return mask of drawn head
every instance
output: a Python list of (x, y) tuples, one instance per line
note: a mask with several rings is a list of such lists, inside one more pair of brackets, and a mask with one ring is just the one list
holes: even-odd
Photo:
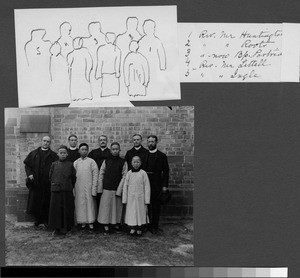
[(131, 164), (134, 169), (138, 169), (141, 165), (142, 164), (141, 159), (139, 156), (134, 156), (132, 159)]
[(68, 140), (70, 147), (75, 148), (77, 144), (78, 140), (77, 136), (75, 134), (71, 134), (68, 138)]
[(151, 35), (155, 33), (156, 24), (153, 20), (149, 19), (147, 20), (145, 20), (143, 24), (143, 29), (145, 34), (147, 35)]
[(101, 148), (105, 148), (107, 147), (107, 143), (108, 139), (106, 135), (100, 135), (98, 139), (99, 144)]
[(35, 29), (37, 30), (33, 30), (31, 33), (31, 39), (34, 40), (42, 40), (46, 34), (46, 30), (44, 29)]
[(120, 144), (117, 142), (113, 142), (111, 145), (111, 154), (114, 156), (119, 156), (120, 150)]
[(60, 145), (58, 148), (58, 154), (59, 160), (64, 160), (66, 159), (68, 155), (67, 148), (65, 145)]
[(114, 44), (115, 40), (116, 40), (116, 36), (115, 34), (111, 32), (107, 32), (106, 35), (106, 42), (109, 44)]
[(137, 52), (137, 51), (139, 47), (139, 45), (137, 41), (131, 41), (129, 45), (129, 50), (132, 52)]
[(134, 147), (138, 147), (137, 148), (141, 146), (142, 138), (143, 137), (139, 134), (134, 134), (132, 138), (133, 140)]
[(51, 144), (51, 138), (48, 136), (44, 136), (42, 139), (42, 148), (46, 149), (50, 149), (49, 148)]
[(155, 150), (156, 148), (158, 139), (156, 135), (149, 135), (147, 139), (147, 143), (149, 150)]
[(126, 24), (127, 30), (136, 30), (138, 27), (138, 21), (137, 17), (128, 17), (126, 21)]
[(55, 56), (56, 56), (61, 53), (61, 46), (58, 42), (54, 42), (50, 48), (50, 50), (49, 50), (52, 55)]
[(62, 36), (66, 35), (70, 35), (72, 28), (69, 22), (65, 22), (61, 24), (60, 27), (60, 33)]
[(100, 33), (98, 32), (101, 32), (101, 23), (99, 22), (92, 22), (88, 25), (88, 29), (90, 34), (91, 35), (95, 36)]
[(83, 39), (80, 37), (78, 37), (73, 40), (73, 45), (74, 49), (81, 49), (83, 45)]

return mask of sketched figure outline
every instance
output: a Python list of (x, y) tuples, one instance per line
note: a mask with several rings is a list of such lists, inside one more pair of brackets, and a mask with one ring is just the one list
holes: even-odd
[(93, 67), (93, 61), (90, 53), (87, 48), (83, 47), (83, 41), (82, 37), (77, 37), (73, 39), (73, 44), (74, 50), (70, 53), (69, 53), (67, 57), (67, 61), (69, 66), (69, 85), (70, 83), (69, 89), (72, 101), (85, 100), (93, 100), (90, 78)]
[[(29, 41), (28, 40), (24, 46), (25, 55), (28, 67), (30, 67), (30, 64), (28, 55), (28, 51), (32, 49), (27, 49), (32, 45), (30, 44), (34, 44), (36, 40), (41, 40), (39, 41), (45, 43), (49, 44), (49, 49), (47, 46), (47, 49), (49, 53), (49, 56), (50, 58), (50, 54), (49, 50), (52, 44), (50, 41), (51, 40), (44, 40), (44, 38), (46, 34), (46, 30), (41, 28), (39, 29), (35, 29), (31, 31), (31, 37)], [(43, 50), (39, 48), (41, 47), (35, 45), (34, 48), (37, 52), (36, 51), (36, 55), (41, 55), (43, 52)], [(32, 54), (31, 52), (30, 54)]]
[[(138, 31), (139, 21), (137, 17), (128, 17), (126, 20), (126, 30), (125, 32), (118, 35), (116, 39), (116, 43), (115, 44), (120, 48), (122, 52), (126, 51), (125, 47), (126, 49), (127, 47), (127, 51), (126, 55), (129, 51), (129, 45), (132, 40), (138, 41), (142, 38), (142, 34)], [(129, 43), (128, 41), (129, 38)]]
[[(52, 82), (54, 78), (53, 78), (55, 71), (53, 71), (53, 66), (54, 60), (55, 59), (58, 60), (58, 59), (60, 60), (64, 59), (65, 63), (65, 64), (68, 70), (68, 65), (66, 60), (65, 59), (61, 54), (61, 45), (56, 40), (51, 46), (49, 50), (51, 56), (50, 57), (49, 71), (50, 75), (50, 79)], [(54, 59), (52, 58), (54, 57)]]
[(121, 51), (118, 46), (115, 45), (116, 37), (115, 33), (110, 32), (106, 32), (106, 44), (99, 47), (97, 51), (97, 65), (95, 73), (95, 79), (101, 79), (101, 90), (100, 97), (104, 97), (116, 95), (119, 95), (120, 91), (120, 79), (121, 71), (120, 73), (121, 59)]
[[(93, 52), (95, 52), (95, 57), (96, 56), (98, 48), (101, 46), (106, 44), (106, 37), (104, 33), (103, 34), (102, 29), (100, 21), (93, 21), (88, 24), (88, 28), (89, 36), (87, 37), (83, 37), (83, 47), (86, 47), (94, 59), (92, 51)], [(91, 46), (95, 46), (95, 50), (94, 47)]]
[(137, 41), (132, 41), (129, 46), (130, 52), (126, 56), (124, 62), (124, 81), (127, 88), (127, 92), (129, 96), (147, 96), (147, 88), (150, 81), (150, 73), (149, 64), (145, 56), (138, 52), (139, 48), (139, 45)]
[(61, 46), (61, 55), (67, 59), (68, 54), (72, 52), (74, 50), (73, 43), (73, 37), (69, 34), (71, 34), (72, 28), (71, 24), (69, 22), (65, 21), (66, 22), (61, 23), (59, 27), (60, 35), (60, 36), (57, 40), (57, 41)]
[[(166, 70), (167, 66), (167, 62), (165, 49), (161, 40), (157, 37), (155, 33), (156, 29), (156, 23), (153, 19), (148, 19), (144, 21), (143, 26), (144, 35), (139, 41), (140, 48), (140, 52), (148, 59), (149, 63), (156, 67), (154, 59), (155, 56), (158, 60), (158, 66), (161, 71)], [(151, 58), (151, 55), (154, 51), (154, 54)]]

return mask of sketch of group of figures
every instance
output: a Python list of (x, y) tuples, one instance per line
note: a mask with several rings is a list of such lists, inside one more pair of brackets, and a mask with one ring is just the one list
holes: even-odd
[(46, 29), (36, 29), (31, 31), (31, 39), (25, 44), (24, 48), (29, 70), (33, 74), (37, 74), (43, 78), (48, 78), (52, 84), (56, 83), (60, 86), (65, 86), (66, 90), (70, 93), (71, 101), (86, 100), (93, 100), (92, 83), (100, 80), (101, 85), (98, 90), (100, 97), (119, 95), (121, 88), (128, 93), (129, 96), (146, 96), (148, 86), (150, 81), (155, 79), (159, 72), (166, 70), (166, 55), (164, 47), (161, 41), (155, 34), (156, 22), (150, 19), (145, 20), (142, 26), (144, 32), (143, 36), (138, 30), (138, 26), (139, 22), (137, 17), (128, 17), (126, 21), (126, 31), (116, 36), (113, 32), (102, 33), (100, 22), (93, 22), (89, 23), (88, 28), (89, 36), (72, 38), (72, 27), (69, 22), (65, 22), (60, 25), (60, 36), (54, 43), (44, 39), (46, 33)]

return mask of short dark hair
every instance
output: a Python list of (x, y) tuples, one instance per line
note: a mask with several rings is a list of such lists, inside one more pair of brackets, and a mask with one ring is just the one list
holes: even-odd
[(86, 146), (88, 149), (89, 147), (87, 143), (82, 143), (79, 145), (79, 149), (84, 146)]
[(69, 141), (71, 137), (75, 137), (77, 140), (78, 138), (75, 134), (71, 134), (70, 136), (69, 134), (68, 141)]
[(149, 135), (147, 138), (147, 139), (152, 138), (153, 138), (157, 141), (155, 142), (158, 142), (158, 137), (155, 135)]
[(67, 146), (63, 145), (60, 145), (57, 150), (60, 151), (58, 150), (63, 149), (67, 150)]
[(111, 147), (115, 145), (119, 146), (120, 149), (120, 144), (117, 142), (112, 142), (111, 145)]
[(132, 137), (132, 138), (136, 136), (139, 136), (142, 141), (142, 136), (139, 134), (134, 134)]
[(140, 162), (142, 162), (140, 156), (136, 155), (132, 157), (131, 161), (133, 161), (134, 158), (139, 158)]

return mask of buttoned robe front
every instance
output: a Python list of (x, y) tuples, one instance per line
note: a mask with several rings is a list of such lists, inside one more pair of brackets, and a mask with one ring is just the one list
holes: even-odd
[(147, 204), (150, 204), (150, 183), (147, 175), (144, 170), (141, 169), (137, 172), (132, 172), (131, 170), (127, 173), (123, 189), (122, 202), (127, 204), (126, 207), (125, 223), (131, 226), (136, 226), (136, 225), (140, 226), (149, 222), (147, 214)]
[(88, 223), (90, 224), (94, 222), (96, 218), (96, 203), (93, 196), (96, 196), (97, 189), (98, 169), (96, 162), (92, 158), (87, 157), (83, 159), (81, 158), (77, 159), (74, 163), (74, 167), (76, 171), (75, 196), (75, 207), (76, 219), (78, 224)]

